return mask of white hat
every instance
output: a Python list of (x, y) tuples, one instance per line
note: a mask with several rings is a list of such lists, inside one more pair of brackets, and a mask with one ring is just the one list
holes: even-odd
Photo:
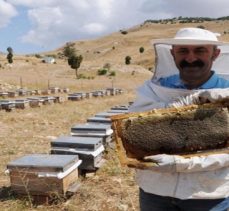
[(220, 34), (209, 31), (204, 29), (198, 28), (181, 28), (176, 34), (174, 38), (162, 39), (156, 39), (151, 41), (153, 45), (154, 44), (159, 44), (178, 45), (229, 45), (229, 43), (223, 42), (218, 41), (217, 35), (218, 36), (220, 36)]

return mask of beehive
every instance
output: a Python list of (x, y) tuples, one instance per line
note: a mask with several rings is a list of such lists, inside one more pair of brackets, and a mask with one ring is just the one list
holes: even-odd
[(79, 165), (79, 169), (88, 170), (92, 170), (90, 171), (97, 170), (99, 166), (100, 168), (100, 163), (103, 161), (102, 156), (102, 154), (104, 150), (104, 146), (102, 145), (103, 139), (102, 137), (85, 137), (61, 136), (55, 140), (51, 141), (51, 154), (63, 154), (74, 155), (78, 155), (80, 160), (82, 160), (82, 162), (80, 166)]
[(10, 162), (7, 166), (7, 170), (9, 171), (11, 186), (12, 189), (15, 193), (25, 195), (35, 195), (48, 196), (54, 193), (60, 196), (64, 196), (67, 192), (73, 185), (77, 183), (78, 179), (78, 167), (82, 161), (79, 160), (77, 155), (57, 155), (35, 154), (27, 155)]

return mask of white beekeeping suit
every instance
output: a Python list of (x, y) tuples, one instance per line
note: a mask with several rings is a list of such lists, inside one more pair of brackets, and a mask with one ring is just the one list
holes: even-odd
[[(229, 154), (215, 154), (217, 155), (202, 156), (198, 156), (187, 159), (180, 156), (164, 155), (160, 155), (157, 157), (160, 161), (158, 166), (148, 170), (137, 170), (136, 179), (139, 186), (146, 192), (162, 196), (168, 196), (183, 199), (212, 199), (225, 198), (229, 197)], [(206, 91), (202, 89), (192, 90), (169, 88), (161, 86), (158, 80), (163, 77), (167, 77), (175, 74), (179, 74), (179, 72), (170, 53), (171, 44), (177, 44), (161, 40), (154, 43), (156, 55), (155, 73), (152, 79), (145, 82), (137, 91), (138, 96), (136, 100), (130, 108), (130, 112), (137, 112), (144, 111), (156, 108), (162, 108), (172, 104), (177, 98), (186, 97), (186, 103), (183, 105), (191, 104), (195, 101), (192, 98)], [(229, 79), (229, 46), (225, 45), (221, 45), (221, 53), (214, 63), (212, 68), (217, 74), (226, 79)], [(207, 92), (220, 93), (224, 96), (229, 97), (229, 88), (218, 89), (208, 89)]]

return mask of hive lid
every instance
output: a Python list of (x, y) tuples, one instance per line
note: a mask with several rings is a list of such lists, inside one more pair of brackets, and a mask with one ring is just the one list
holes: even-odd
[(117, 113), (113, 113), (109, 112), (111, 113), (105, 112), (100, 112), (96, 114), (95, 113), (95, 117), (101, 117), (110, 118), (112, 116), (117, 115)]
[(128, 110), (129, 106), (125, 105), (122, 106), (122, 105), (118, 106), (115, 106), (110, 109), (113, 110)]
[(95, 150), (87, 151), (73, 148), (59, 147), (52, 147), (51, 150), (51, 154), (62, 154), (75, 155), (75, 154), (80, 156), (81, 155), (90, 155), (94, 157), (98, 156), (98, 155), (102, 154), (102, 153), (104, 150), (105, 149), (103, 145), (99, 145), (101, 146), (99, 147)]
[(120, 112), (120, 114), (124, 113), (128, 113), (128, 110), (123, 110), (121, 109), (117, 110), (119, 109), (114, 110), (113, 109), (106, 111), (109, 113), (113, 113), (117, 114), (115, 113), (119, 114)]
[(102, 117), (98, 117), (94, 116), (96, 117), (91, 117), (87, 119), (87, 122), (91, 123), (89, 122), (93, 123), (91, 122), (96, 123), (104, 123), (111, 124), (111, 119), (109, 118)]
[(85, 133), (83, 132), (96, 133), (105, 133), (105, 134), (111, 130), (111, 126), (106, 124), (97, 124), (87, 123), (85, 124), (78, 124), (74, 126), (71, 128), (71, 132), (76, 132), (81, 133), (79, 132)]
[(95, 150), (102, 145), (102, 138), (96, 137), (83, 137), (65, 136), (61, 136), (55, 140), (51, 141), (51, 147), (60, 147), (73, 148), (76, 150), (84, 150), (86, 151), (91, 150)]
[(33, 154), (29, 155), (26, 155), (11, 162), (7, 164), (7, 169), (12, 170), (12, 169), (16, 169), (25, 168), (34, 169), (38, 171), (42, 171), (59, 172), (63, 172), (65, 171), (75, 164), (79, 160), (78, 155), (58, 155), (40, 154)]

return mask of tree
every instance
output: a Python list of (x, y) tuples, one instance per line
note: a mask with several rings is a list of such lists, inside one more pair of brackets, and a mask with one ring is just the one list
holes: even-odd
[(74, 43), (67, 43), (63, 50), (63, 55), (67, 58), (69, 66), (73, 69), (75, 69), (76, 78), (77, 76), (78, 78), (78, 69), (80, 66), (83, 59), (82, 55), (77, 56), (76, 53), (76, 51), (74, 47)]
[(126, 56), (125, 59), (125, 64), (128, 65), (131, 63), (131, 57), (130, 56)]
[(83, 59), (82, 55), (76, 56), (78, 55), (73, 54), (75, 55), (70, 56), (68, 59), (68, 63), (72, 69), (75, 69), (76, 78), (78, 75), (78, 69), (80, 66)]
[(140, 47), (139, 50), (140, 53), (143, 53), (144, 51), (144, 47)]
[(8, 63), (11, 63), (9, 64), (13, 63), (13, 49), (10, 47), (8, 47), (7, 50), (8, 52), (7, 57)]
[(68, 58), (70, 58), (72, 56), (76, 54), (76, 51), (74, 47), (75, 44), (73, 43), (68, 42), (67, 44), (66, 42), (66, 45), (63, 50), (63, 55)]

